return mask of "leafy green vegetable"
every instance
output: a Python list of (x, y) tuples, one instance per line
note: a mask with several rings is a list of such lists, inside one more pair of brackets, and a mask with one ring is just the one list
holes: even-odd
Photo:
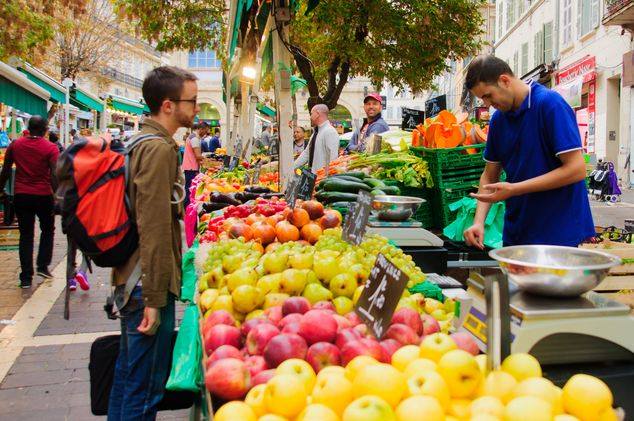
[(426, 161), (405, 151), (403, 152), (381, 153), (373, 155), (361, 155), (349, 164), (349, 169), (366, 167), (370, 167), (372, 177), (383, 179), (394, 179), (409, 187), (433, 187), (433, 181)]

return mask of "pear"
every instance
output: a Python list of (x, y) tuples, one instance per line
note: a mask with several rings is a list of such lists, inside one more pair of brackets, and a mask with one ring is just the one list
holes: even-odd
[(256, 271), (250, 268), (241, 268), (228, 276), (227, 283), (228, 288), (231, 293), (238, 287), (242, 285), (248, 285), (255, 286), (258, 278)]
[(318, 279), (319, 279), (326, 284), (328, 284), (332, 278), (342, 271), (341, 270), (337, 258), (331, 257), (326, 257), (320, 260), (315, 260), (313, 265), (313, 269)]
[(232, 273), (242, 267), (244, 260), (241, 254), (235, 254), (230, 255), (225, 255), (222, 259), (222, 268), (224, 272), (228, 274)]
[(296, 269), (286, 269), (282, 274), (282, 279), (280, 280), (279, 287), (280, 292), (286, 293), (290, 295), (299, 295), (303, 291), (306, 284), (306, 273), (300, 270)]
[(360, 286), (359, 286), (355, 289), (352, 300), (353, 304), (356, 304), (366, 286), (362, 285)]
[(306, 284), (315, 283), (321, 284), (320, 280), (318, 279), (313, 270), (309, 269), (305, 269), (301, 271), (306, 274)]
[(334, 276), (330, 281), (329, 286), (335, 297), (344, 296), (350, 298), (352, 297), (357, 287), (357, 282), (354, 276), (349, 273), (345, 272)]
[(332, 300), (333, 296), (332, 292), (319, 283), (311, 283), (306, 285), (302, 295), (313, 305), (320, 301), (328, 301)]
[(261, 293), (255, 286), (249, 285), (239, 285), (232, 293), (233, 304), (234, 310), (243, 313), (248, 313), (256, 309), (259, 304), (261, 304)]
[(278, 273), (283, 272), (287, 267), (288, 255), (285, 253), (271, 253), (265, 254), (262, 258), (262, 262), (264, 269), (267, 274)]
[(311, 269), (313, 266), (314, 255), (311, 253), (296, 253), (290, 255), (288, 259), (288, 264), (291, 268), (298, 269)]
[(209, 288), (202, 292), (199, 299), (199, 302), (202, 309), (206, 310), (210, 308), (218, 297), (219, 295), (219, 291), (213, 288)]
[(339, 296), (333, 300), (333, 304), (337, 313), (342, 316), (352, 311), (353, 309), (353, 303), (351, 299), (347, 297), (343, 296)]
[(213, 284), (215, 287), (220, 288), (222, 283), (222, 280), (225, 275), (224, 271), (223, 273), (222, 265), (216, 265), (210, 272), (212, 278), (212, 282), (209, 284)]
[(260, 278), (256, 283), (256, 287), (260, 289), (265, 295), (269, 293), (275, 293), (280, 292), (279, 287), (280, 289), (280, 282), (283, 274), (279, 273), (274, 274), (266, 275)]
[(217, 299), (213, 303), (210, 309), (212, 312), (218, 310), (224, 310), (232, 314), (234, 310), (233, 307), (233, 301), (231, 295), (219, 295)]
[(202, 293), (207, 290), (210, 286), (209, 285), (209, 281), (212, 277), (210, 272), (207, 272), (199, 277), (198, 282), (198, 290), (201, 294)]
[(271, 307), (279, 305), (281, 306), (284, 302), (286, 299), (290, 297), (288, 294), (282, 293), (270, 293), (265, 296), (263, 307), (265, 310)]

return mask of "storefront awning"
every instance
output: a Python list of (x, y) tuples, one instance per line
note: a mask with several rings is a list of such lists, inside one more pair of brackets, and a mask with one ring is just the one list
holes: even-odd
[(147, 108), (147, 105), (140, 102), (136, 102), (132, 100), (125, 98), (111, 95), (108, 102), (109, 105), (116, 110), (130, 113), (134, 114), (141, 115), (145, 112), (149, 112), (149, 108)]
[(23, 74), (5, 63), (0, 62), (0, 103), (13, 107), (22, 112), (33, 115), (38, 115), (47, 116), (47, 101), (50, 97), (50, 93), (35, 83), (31, 81)]
[(46, 74), (35, 68), (23, 62), (18, 69), (21, 72), (31, 81), (48, 91), (50, 95), (50, 101), (58, 103), (65, 103), (66, 99), (66, 88), (58, 82)]
[(94, 110), (99, 112), (103, 112), (104, 108), (103, 102), (98, 98), (78, 88), (74, 88), (76, 89), (71, 90), (71, 103), (86, 111), (90, 111)]
[(260, 103), (258, 103), (256, 109), (261, 113), (267, 116), (271, 117), (275, 117), (277, 112), (273, 109), (264, 104)]

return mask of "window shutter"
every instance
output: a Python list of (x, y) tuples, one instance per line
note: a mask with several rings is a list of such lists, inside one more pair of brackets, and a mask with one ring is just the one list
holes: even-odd
[(583, 35), (583, 27), (582, 29), (583, 21), (582, 17), (583, 13), (583, 6), (584, 0), (577, 0), (577, 20), (576, 25), (577, 33), (580, 37), (582, 33)]
[(553, 60), (553, 33), (552, 35), (553, 21), (544, 24), (543, 35), (543, 59), (544, 63), (551, 63)]
[(598, 0), (591, 0), (591, 28), (594, 28), (598, 27), (599, 23), (600, 15), (600, 1)]
[(517, 51), (515, 51), (513, 59), (513, 70), (516, 77), (518, 76), (518, 72), (519, 52)]
[(528, 72), (529, 68), (528, 57), (529, 59), (529, 44), (527, 43), (523, 43), (521, 49), (521, 56), (522, 54), (521, 63), (521, 74), (522, 76), (526, 74)]
[(535, 53), (535, 64), (534, 62), (535, 67), (543, 63), (544, 63), (544, 32), (540, 30), (535, 35), (534, 43)]

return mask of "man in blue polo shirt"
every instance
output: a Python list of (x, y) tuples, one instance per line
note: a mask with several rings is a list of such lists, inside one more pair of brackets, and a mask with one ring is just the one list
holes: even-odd
[[(492, 115), (484, 158), (487, 162), (480, 180), (479, 193), (471, 195), (478, 200), (474, 224), (463, 233), (468, 244), (483, 248), (484, 223), (492, 202), (506, 201), (506, 209), (503, 239), (505, 245), (545, 244), (552, 245), (575, 246), (595, 235), (594, 227), (584, 181), (586, 174), (581, 142), (574, 112), (560, 95), (534, 82), (528, 84), (515, 77), (507, 63), (495, 56), (485, 55), (476, 58), (470, 63), (465, 81), (467, 89), (484, 101), (485, 106), (493, 106), (497, 111)], [(502, 169), (506, 172), (507, 182), (498, 182)]]

